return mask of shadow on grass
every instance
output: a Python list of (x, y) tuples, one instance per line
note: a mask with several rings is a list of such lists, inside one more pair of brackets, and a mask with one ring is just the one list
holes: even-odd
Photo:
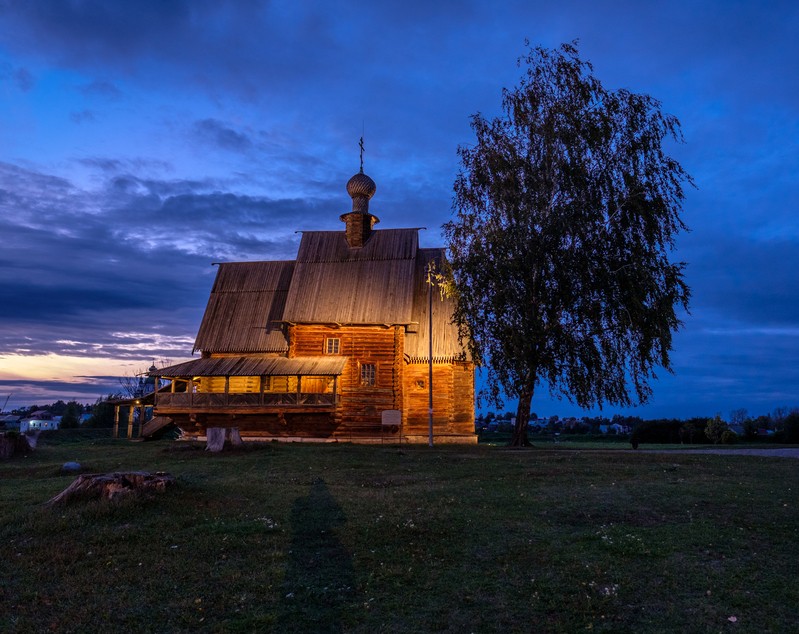
[(335, 530), (346, 523), (346, 517), (322, 479), (317, 479), (313, 484), (308, 496), (294, 500), (291, 518), (292, 538), (291, 547), (283, 590), (282, 604), (278, 618), (278, 631), (343, 632), (343, 620), (350, 609), (354, 594), (354, 575), (352, 558), (337, 538)]

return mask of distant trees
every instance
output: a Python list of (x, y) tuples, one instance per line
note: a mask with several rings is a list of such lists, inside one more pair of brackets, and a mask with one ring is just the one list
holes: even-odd
[(45, 411), (54, 417), (61, 417), (60, 427), (65, 428), (75, 427), (79, 426), (82, 414), (90, 410), (89, 404), (82, 404), (73, 399), (67, 402), (60, 399), (52, 403), (43, 405), (36, 404), (26, 407), (17, 408), (13, 410), (13, 414), (25, 418), (30, 418), (33, 412), (41, 411)]
[(747, 417), (742, 424), (742, 429), (743, 435), (746, 440), (753, 440), (757, 437), (759, 428), (766, 428), (768, 424), (768, 417), (762, 416), (755, 418)]
[[(732, 444), (743, 438), (749, 441), (799, 443), (799, 408), (783, 408), (787, 412), (782, 421), (782, 429), (775, 431), (771, 415), (761, 415), (755, 418), (736, 410), (730, 417), (736, 421), (734, 429), (718, 415), (712, 418), (696, 417), (685, 419), (657, 419), (643, 420), (639, 417), (614, 414), (610, 420), (603, 416), (574, 418), (568, 417), (561, 419), (556, 415), (544, 420), (544, 424), (534, 425), (530, 423), (530, 433), (543, 435), (547, 438), (553, 434), (601, 434), (605, 436), (614, 435), (613, 425), (617, 424), (628, 430), (630, 442), (635, 446), (642, 443), (685, 444)], [(511, 426), (504, 420), (504, 416), (496, 417), (492, 412), (488, 418), (478, 417), (478, 422), (486, 424), (492, 419), (500, 425), (491, 426), (504, 434), (511, 430)]]
[(61, 417), (60, 427), (63, 429), (76, 428), (80, 425), (80, 419), (84, 409), (82, 405), (80, 405), (74, 401), (70, 401), (66, 406)]
[(735, 409), (730, 412), (729, 423), (736, 425), (743, 425), (749, 418), (747, 409), (743, 408), (738, 408), (740, 409)]
[(113, 401), (126, 398), (120, 391), (98, 398), (93, 405), (82, 404), (74, 400), (67, 401), (59, 400), (50, 404), (36, 405), (15, 409), (14, 414), (22, 418), (30, 418), (32, 413), (36, 411), (46, 411), (55, 417), (60, 416), (60, 428), (65, 429), (80, 427), (83, 415), (87, 413), (92, 414), (84, 424), (88, 427), (113, 427), (114, 413), (114, 406)]
[(143, 369), (139, 372), (119, 378), (119, 384), (123, 398), (129, 398), (134, 399), (143, 397), (147, 393), (152, 391), (153, 378), (148, 381), (149, 377), (145, 377)]
[(62, 416), (66, 410), (67, 406), (66, 402), (62, 400), (59, 400), (45, 407), (48, 412), (54, 416)]
[(92, 415), (87, 422), (87, 426), (99, 428), (104, 427), (112, 427), (114, 422), (114, 405), (112, 401), (124, 398), (121, 393), (113, 393), (103, 397), (98, 398), (91, 410)]
[(721, 444), (723, 435), (729, 428), (727, 423), (721, 419), (719, 415), (716, 416), (708, 420), (704, 432), (706, 437), (714, 444)]
[(765, 433), (777, 442), (799, 443), (799, 408), (791, 408), (782, 406), (774, 409), (771, 414), (761, 415), (754, 418), (748, 415), (748, 412), (744, 409), (733, 410), (730, 415), (730, 422), (740, 426), (743, 437), (748, 440), (753, 440)]
[[(153, 392), (155, 389), (155, 377), (149, 376), (148, 372), (154, 371), (158, 367), (163, 367), (167, 366), (171, 363), (169, 359), (160, 359), (157, 367), (155, 360), (148, 370), (141, 369), (118, 379), (123, 398), (129, 398), (136, 399)], [(159, 388), (162, 381), (159, 380)]]
[(787, 443), (799, 443), (799, 411), (794, 410), (786, 416), (783, 422), (783, 441)]
[(773, 411), (771, 415), (771, 419), (773, 424), (773, 429), (779, 431), (783, 429), (784, 422), (787, 417), (791, 411), (788, 407), (776, 407)]
[(695, 417), (685, 421), (680, 428), (680, 442), (691, 444), (703, 441), (706, 437), (704, 434), (707, 423), (707, 419)]
[(630, 440), (633, 448), (637, 448), (640, 443), (678, 443), (682, 442), (683, 434), (683, 421), (675, 419), (659, 419), (653, 420), (645, 421), (635, 427), (632, 433)]

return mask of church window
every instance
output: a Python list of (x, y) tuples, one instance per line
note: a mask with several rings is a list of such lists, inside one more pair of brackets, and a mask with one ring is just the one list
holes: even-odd
[(340, 338), (326, 338), (325, 349), (326, 354), (340, 354)]
[(366, 363), (361, 365), (361, 386), (374, 386), (376, 382), (376, 364), (368, 364)]

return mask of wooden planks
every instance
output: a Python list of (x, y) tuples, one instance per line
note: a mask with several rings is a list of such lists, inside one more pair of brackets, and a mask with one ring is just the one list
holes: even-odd
[(294, 261), (265, 261), (261, 262), (220, 264), (214, 284), (196, 339), (194, 349), (206, 352), (285, 352), (288, 343), (280, 326), (294, 268)]
[[(292, 328), (292, 354), (303, 355), (317, 354), (326, 349), (326, 339), (333, 337), (340, 340), (339, 355), (329, 355), (347, 360), (339, 379), (339, 409), (342, 423), (380, 425), (380, 417), (383, 410), (396, 408), (395, 386), (397, 382), (396, 332), (400, 327), (352, 326), (339, 327), (320, 325), (297, 325)], [(361, 385), (361, 369), (364, 364), (375, 365), (375, 385)]]
[[(474, 434), (474, 399), (473, 366), (467, 362), (459, 364), (433, 364), (433, 416), (434, 432), (459, 433)], [(428, 364), (410, 364), (405, 367), (405, 393), (403, 413), (407, 433), (426, 433), (428, 428), (428, 407), (429, 403)]]
[[(429, 354), (430, 321), (429, 316), (430, 296), (431, 288), (427, 281), (427, 265), (432, 261), (437, 272), (442, 268), (441, 260), (444, 256), (444, 249), (419, 249), (415, 264), (413, 309), (412, 318), (413, 326), (406, 338), (404, 352), (406, 359), (412, 363), (423, 363), (428, 361)], [(433, 358), (435, 363), (447, 363), (469, 358), (467, 352), (460, 343), (457, 328), (451, 321), (455, 306), (453, 298), (443, 296), (439, 288), (434, 286), (432, 290), (432, 316)]]

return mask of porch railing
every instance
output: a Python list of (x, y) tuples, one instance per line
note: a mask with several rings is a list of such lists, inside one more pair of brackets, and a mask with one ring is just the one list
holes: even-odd
[(298, 393), (294, 392), (284, 393), (273, 392), (253, 393), (180, 392), (163, 392), (157, 394), (156, 407), (196, 408), (253, 407), (314, 406), (333, 406), (336, 402), (336, 395), (331, 393)]

